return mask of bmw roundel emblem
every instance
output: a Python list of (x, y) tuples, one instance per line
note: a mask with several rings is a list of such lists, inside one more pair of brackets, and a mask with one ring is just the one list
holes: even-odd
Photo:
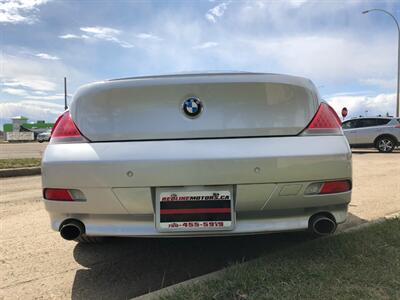
[(194, 97), (190, 97), (183, 102), (182, 108), (184, 112), (186, 115), (187, 116), (191, 118), (197, 117), (202, 111), (203, 110), (203, 106), (200, 100)]

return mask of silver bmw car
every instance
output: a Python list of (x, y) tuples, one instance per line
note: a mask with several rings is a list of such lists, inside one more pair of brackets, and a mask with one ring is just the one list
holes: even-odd
[(105, 236), (156, 237), (183, 237), (252, 234), (287, 231), (308, 230), (319, 236), (333, 233), (337, 225), (345, 221), (352, 188), (352, 174), (351, 151), (342, 131), (340, 120), (332, 108), (321, 100), (313, 83), (308, 79), (286, 75), (237, 72), (169, 75), (127, 78), (98, 82), (81, 87), (75, 95), (69, 110), (61, 115), (54, 126), (51, 139), (42, 160), (42, 178), (44, 202), (51, 219), (51, 226), (65, 239), (86, 242), (96, 241)]

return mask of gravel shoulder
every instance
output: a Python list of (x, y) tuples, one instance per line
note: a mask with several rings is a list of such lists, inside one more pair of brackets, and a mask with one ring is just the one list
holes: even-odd
[(48, 143), (46, 142), (42, 143), (34, 142), (28, 142), (26, 143), (0, 143), (0, 159), (10, 159), (33, 158), (41, 158), (44, 151)]
[[(41, 201), (41, 190), (40, 175), (29, 177), (7, 178), (0, 179), (0, 298), (9, 299), (21, 298), (86, 299), (102, 298), (125, 299), (222, 268), (236, 262), (247, 260), (295, 246), (307, 241), (307, 237), (298, 233), (245, 237), (185, 239), (111, 239), (103, 245), (80, 245), (62, 240), (57, 233), (50, 230), (49, 219)], [(400, 174), (400, 153), (389, 154), (389, 155), (367, 152), (353, 154), (354, 170), (354, 191), (351, 205), (349, 222), (341, 228), (375, 219), (400, 210), (400, 186), (395, 174)]]

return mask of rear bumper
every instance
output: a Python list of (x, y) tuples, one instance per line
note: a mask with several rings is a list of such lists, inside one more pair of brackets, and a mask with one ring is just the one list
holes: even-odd
[[(308, 220), (313, 214), (323, 211), (332, 213), (339, 224), (346, 219), (347, 205), (350, 201), (351, 192), (337, 194), (310, 196), (304, 195), (304, 190), (310, 182), (338, 179), (351, 179), (351, 153), (344, 136), (308, 137), (291, 137), (197, 140), (98, 143), (78, 144), (49, 144), (43, 157), (42, 174), (44, 188), (63, 188), (80, 189), (85, 195), (88, 201), (72, 203), (45, 201), (45, 207), (49, 211), (53, 228), (58, 231), (60, 223), (68, 218), (77, 218), (85, 224), (87, 235), (149, 236), (230, 235), (304, 229), (308, 227)], [(209, 185), (231, 185), (234, 189), (236, 216), (235, 230), (210, 233), (180, 234), (161, 233), (156, 230), (154, 222), (155, 190), (159, 187), (194, 186), (206, 186)]]
[[(229, 236), (251, 234), (258, 234), (278, 232), (306, 230), (311, 216), (317, 213), (324, 212), (328, 212), (332, 214), (338, 224), (343, 223), (347, 217), (347, 203), (344, 204), (310, 208), (297, 210), (293, 209), (267, 212), (237, 213), (235, 227), (233, 230), (225, 231), (204, 232), (200, 231), (196, 232), (158, 232), (155, 226), (153, 214), (139, 215), (125, 215), (72, 214), (50, 212), (51, 225), (54, 230), (58, 232), (62, 222), (67, 219), (77, 219), (81, 221), (85, 224), (86, 234), (92, 236), (115, 236), (138, 237), (183, 237), (206, 236)], [(350, 192), (347, 198), (350, 199)]]

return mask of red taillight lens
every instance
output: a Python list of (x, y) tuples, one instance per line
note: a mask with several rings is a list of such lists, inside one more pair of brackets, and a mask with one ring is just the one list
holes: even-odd
[(312, 120), (303, 132), (302, 134), (307, 135), (317, 135), (342, 134), (341, 122), (338, 116), (332, 107), (325, 103), (321, 103), (315, 115)]
[(321, 188), (320, 193), (321, 194), (339, 193), (348, 191), (352, 188), (351, 187), (350, 181), (346, 180), (342, 181), (338, 181), (324, 182)]
[(335, 193), (339, 193), (346, 192), (351, 190), (351, 181), (349, 180), (337, 180), (337, 181), (315, 182), (307, 186), (304, 193), (307, 195), (328, 194)]
[(58, 189), (48, 188), (43, 190), (43, 197), (48, 200), (67, 201), (73, 201), (73, 199), (71, 195), (67, 189)]
[(69, 111), (66, 111), (58, 118), (52, 130), (51, 137), (51, 142), (56, 143), (81, 142), (88, 142), (82, 135), (79, 131), (72, 119)]
[(395, 124), (395, 128), (400, 128), (400, 124), (396, 125)]
[(47, 188), (43, 189), (43, 198), (47, 200), (64, 201), (86, 201), (85, 195), (80, 190), (74, 189), (53, 188)]

